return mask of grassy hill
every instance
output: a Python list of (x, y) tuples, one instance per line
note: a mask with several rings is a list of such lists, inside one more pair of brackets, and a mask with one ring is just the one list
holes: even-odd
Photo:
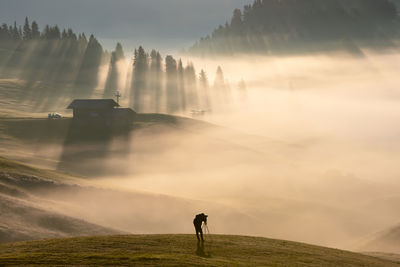
[(48, 190), (53, 190), (70, 187), (77, 187), (78, 182), (82, 187), (85, 183), (79, 179), (57, 172), (39, 169), (25, 165), (0, 157), (0, 212), (2, 218), (0, 222), (0, 243), (49, 238), (67, 237), (89, 235), (120, 234), (124, 232), (114, 230), (73, 217), (60, 210), (61, 203), (57, 204), (39, 193)]
[(135, 236), (83, 237), (78, 238), (37, 241), (0, 245), (0, 265), (64, 265), (68, 264), (75, 265), (104, 265), (179, 266), (400, 266), (397, 263), (369, 256), (333, 249), (286, 241), (254, 237), (234, 236), (223, 236), (217, 235), (213, 236), (205, 244), (204, 248), (197, 245), (194, 235), (141, 235)]

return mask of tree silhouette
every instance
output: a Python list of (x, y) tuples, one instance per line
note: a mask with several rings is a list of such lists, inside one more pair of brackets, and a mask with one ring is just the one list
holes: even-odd
[(230, 23), (231, 28), (235, 30), (236, 31), (240, 31), (243, 23), (242, 18), (242, 13), (240, 9), (236, 9), (233, 11), (233, 15), (231, 21), (231, 25)]
[(185, 81), (184, 74), (184, 70), (181, 58), (178, 63), (177, 76), (178, 74), (178, 83), (179, 95), (178, 95), (180, 103), (180, 109), (185, 110), (186, 110), (186, 101), (185, 88), (185, 84), (184, 79)]
[(178, 92), (177, 77), (177, 64), (175, 59), (170, 55), (169, 55), (165, 58), (166, 80), (166, 88), (167, 108), (167, 112), (169, 113), (173, 113), (179, 110)]
[(38, 39), (40, 38), (40, 34), (39, 27), (36, 21), (33, 21), (32, 24), (31, 29), (31, 33), (32, 39)]
[(14, 28), (13, 26), (12, 31), (13, 39), (16, 40), (21, 40), (22, 38), (22, 37), (18, 28), (16, 22), (14, 22)]
[(163, 79), (162, 64), (162, 58), (160, 54), (160, 53), (153, 49), (150, 54), (151, 61), (150, 72), (150, 83), (151, 97), (153, 104), (152, 110), (158, 113), (161, 109), (161, 101), (163, 84), (162, 79)]
[(309, 52), (331, 49), (348, 49), (339, 42), (344, 39), (354, 40), (369, 46), (390, 46), (399, 35), (399, 25), (400, 21), (394, 3), (389, 0), (347, 0), (345, 6), (342, 0), (320, 0), (316, 1), (296, 0), (254, 0), (253, 4), (244, 5), (243, 11), (235, 8), (231, 21), (223, 26), (221, 25), (214, 30), (211, 35), (200, 39), (188, 52), (204, 55), (212, 53), (234, 53), (238, 52), (253, 53), (274, 53)]
[(145, 98), (144, 95), (146, 93), (148, 65), (148, 56), (142, 46), (139, 46), (139, 48), (135, 49), (134, 56), (134, 69), (132, 87), (131, 103), (132, 103), (135, 110), (139, 112), (143, 111), (144, 107), (144, 103), (143, 102)]
[(199, 102), (198, 104), (197, 84), (196, 72), (194, 67), (192, 63), (188, 63), (184, 71), (185, 85), (187, 101), (186, 100), (187, 104), (190, 108), (198, 108)]
[(214, 97), (219, 108), (221, 108), (223, 104), (227, 104), (230, 100), (229, 98), (228, 100), (228, 95), (223, 72), (221, 67), (219, 66), (218, 66), (213, 86), (213, 91)]
[(208, 110), (209, 108), (210, 110), (211, 106), (209, 95), (209, 84), (207, 75), (203, 69), (202, 69), (199, 75), (200, 94), (201, 98), (201, 103), (203, 108)]
[(28, 19), (28, 17), (25, 18), (25, 23), (23, 29), (23, 38), (24, 40), (28, 40), (32, 39), (32, 33)]
[[(102, 46), (93, 35), (91, 35), (85, 52), (83, 56), (82, 63), (78, 75), (76, 83), (77, 87), (83, 86), (78, 94), (80, 96), (88, 97), (92, 94), (98, 83), (98, 75), (99, 67), (101, 63), (103, 52)], [(48, 38), (55, 38), (59, 35), (58, 27), (55, 27), (48, 32)]]
[(124, 66), (119, 66), (124, 63), (125, 57), (123, 49), (121, 44), (117, 43), (115, 50), (112, 52), (109, 65), (109, 71), (107, 77), (107, 79), (104, 92), (104, 98), (113, 98), (117, 91), (121, 91), (122, 84), (119, 84), (122, 68), (123, 70)]

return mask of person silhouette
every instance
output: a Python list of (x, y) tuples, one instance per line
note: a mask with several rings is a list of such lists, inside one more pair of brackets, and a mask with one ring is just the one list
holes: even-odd
[[(208, 215), (206, 215), (203, 213), (200, 214), (196, 215), (193, 221), (194, 226), (195, 228), (197, 240), (200, 241), (200, 237), (201, 237), (201, 241), (204, 242), (203, 235), (202, 227), (203, 221), (206, 226), (207, 224), (207, 219)], [(200, 232), (200, 236), (199, 238), (199, 234)]]

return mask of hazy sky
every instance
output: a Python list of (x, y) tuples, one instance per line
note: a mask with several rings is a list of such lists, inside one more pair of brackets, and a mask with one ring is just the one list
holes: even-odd
[(25, 16), (37, 20), (40, 26), (47, 24), (57, 24), (63, 27), (71, 27), (77, 32), (94, 33), (102, 42), (108, 48), (114, 47), (115, 40), (121, 40), (128, 51), (134, 46), (139, 44), (172, 51), (188, 46), (204, 35), (209, 34), (215, 27), (229, 19), (234, 8), (240, 8), (251, 0), (67, 0), (0, 0), (0, 13), (1, 23), (11, 23), (15, 21), (22, 25)]

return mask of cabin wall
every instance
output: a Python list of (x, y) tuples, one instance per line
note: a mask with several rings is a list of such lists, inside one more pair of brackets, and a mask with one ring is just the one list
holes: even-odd
[(110, 109), (74, 109), (73, 112), (73, 117), (75, 122), (80, 123), (87, 124), (91, 124), (111, 126), (113, 117), (112, 115), (113, 109), (108, 108)]

